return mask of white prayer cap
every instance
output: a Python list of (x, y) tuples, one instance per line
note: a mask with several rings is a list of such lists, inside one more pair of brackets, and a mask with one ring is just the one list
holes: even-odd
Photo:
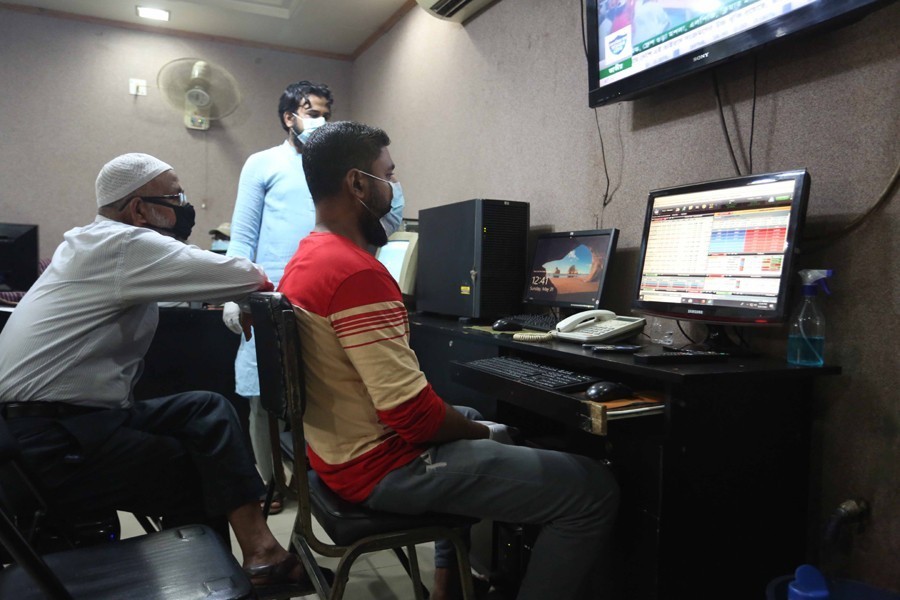
[(98, 207), (105, 206), (122, 198), (136, 190), (162, 173), (172, 169), (170, 165), (150, 155), (139, 153), (129, 153), (117, 157), (107, 163), (101, 170), (96, 180), (95, 186), (97, 203)]

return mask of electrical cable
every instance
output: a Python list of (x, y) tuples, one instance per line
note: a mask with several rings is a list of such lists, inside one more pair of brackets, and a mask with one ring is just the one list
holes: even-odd
[[(596, 107), (593, 107), (600, 145), (602, 162), (606, 184), (601, 204), (601, 208), (605, 208), (611, 200), (609, 195), (610, 181), (605, 151), (605, 146), (599, 121), (599, 115)], [(585, 9), (584, 0), (580, 0), (581, 11), (580, 15), (581, 23), (581, 31), (583, 48), (589, 72), (591, 68), (590, 60), (588, 53), (586, 38)]]
[[(835, 231), (814, 236), (804, 236), (799, 251), (800, 254), (806, 254), (820, 250), (848, 234), (857, 228), (869, 217), (884, 204), (893, 197), (893, 193), (900, 181), (900, 164), (898, 164), (886, 187), (872, 206), (865, 212), (847, 225)], [(808, 242), (819, 242), (810, 247), (803, 246)]]
[(676, 323), (680, 331), (685, 338), (692, 344), (696, 344), (696, 341), (691, 338), (691, 337), (687, 335), (683, 328), (680, 320), (676, 320)]
[(748, 154), (748, 174), (753, 174), (753, 147), (755, 127), (755, 122), (757, 99), (757, 88), (758, 60), (755, 53), (753, 56), (753, 89), (752, 98), (751, 119)]
[(585, 7), (584, 0), (580, 0), (581, 14), (580, 12), (581, 28), (581, 32), (584, 52), (585, 54), (585, 59), (587, 63), (588, 69), (590, 69), (590, 65), (589, 60), (586, 39), (586, 28), (584, 14), (585, 16)]
[(738, 176), (742, 175), (736, 157), (729, 132), (725, 120), (724, 111), (720, 94), (718, 79), (714, 68), (711, 73), (716, 101), (722, 130), (726, 141), (729, 152), (735, 171)]
[(606, 207), (611, 201), (611, 197), (609, 196), (610, 180), (607, 163), (603, 138), (599, 121), (599, 117), (596, 107), (594, 111), (601, 151), (601, 158), (606, 182), (606, 186), (603, 194), (602, 207)]

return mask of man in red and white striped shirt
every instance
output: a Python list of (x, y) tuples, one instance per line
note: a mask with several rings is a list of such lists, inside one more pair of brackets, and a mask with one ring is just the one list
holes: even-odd
[[(310, 463), (326, 484), (344, 499), (382, 510), (405, 513), (444, 512), (514, 522), (543, 524), (519, 598), (578, 598), (578, 590), (608, 541), (618, 502), (618, 487), (607, 469), (587, 458), (513, 445), (505, 425), (471, 420), (445, 403), (429, 385), (408, 342), (409, 325), (400, 290), (388, 271), (366, 249), (387, 242), (379, 219), (390, 209), (394, 188), (394, 166), (387, 148), (391, 141), (383, 131), (353, 122), (328, 123), (310, 137), (304, 153), (304, 168), (316, 208), (316, 229), (304, 239), (286, 268), (279, 289), (294, 306), (303, 342), (308, 401), (304, 422)], [(454, 559), (443, 544), (437, 544), (434, 599), (452, 597), (449, 581)]]

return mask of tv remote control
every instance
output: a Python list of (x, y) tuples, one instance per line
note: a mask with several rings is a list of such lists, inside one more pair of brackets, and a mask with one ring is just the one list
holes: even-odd
[(684, 364), (718, 362), (726, 362), (730, 356), (726, 353), (707, 351), (669, 351), (662, 353), (638, 353), (634, 354), (635, 363), (644, 364)]

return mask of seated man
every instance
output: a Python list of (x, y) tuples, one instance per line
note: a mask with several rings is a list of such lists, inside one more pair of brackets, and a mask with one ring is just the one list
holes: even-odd
[[(511, 445), (504, 425), (473, 421), (447, 406), (428, 383), (408, 342), (408, 319), (399, 288), (386, 269), (365, 250), (371, 245), (382, 246), (387, 240), (379, 219), (390, 209), (394, 186), (388, 136), (381, 130), (349, 121), (323, 125), (308, 141), (302, 162), (316, 208), (316, 225), (287, 266), (278, 289), (293, 303), (304, 344), (316, 351), (303, 353), (309, 403), (305, 416), (309, 461), (326, 484), (344, 499), (381, 510), (403, 513), (443, 512), (502, 521), (542, 525), (518, 598), (542, 600), (575, 598), (609, 540), (618, 504), (618, 487), (608, 469), (584, 457)], [(448, 596), (453, 556), (442, 542), (436, 550), (435, 599)]]
[(178, 178), (169, 165), (147, 154), (124, 154), (105, 164), (96, 180), (97, 216), (93, 223), (67, 231), (49, 266), (21, 301), (0, 335), (0, 411), (22, 448), (25, 459), (59, 509), (68, 513), (113, 509), (163, 517), (166, 527), (195, 522), (210, 522), (228, 542), (228, 518), (243, 553), (244, 564), (256, 585), (307, 581), (297, 558), (277, 543), (260, 513), (258, 499), (264, 488), (242, 436), (235, 410), (223, 396), (209, 392), (192, 392), (135, 403), (132, 393), (157, 325), (159, 301), (207, 300), (219, 303), (243, 298), (254, 291), (273, 289), (261, 268), (243, 258), (228, 258), (184, 243), (194, 223), (194, 208), (187, 203)]

